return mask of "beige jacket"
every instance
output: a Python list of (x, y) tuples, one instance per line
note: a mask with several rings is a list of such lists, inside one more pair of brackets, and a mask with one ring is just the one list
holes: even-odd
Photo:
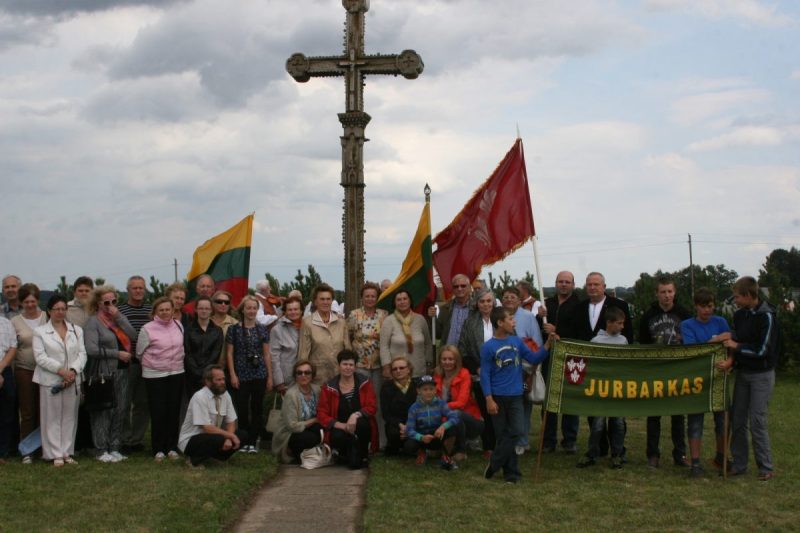
[[(34, 356), (33, 345), (34, 330), (30, 327), (21, 314), (9, 319), (15, 330), (17, 337), (17, 353), (14, 362), (15, 368), (22, 368), (30, 371), (34, 371), (36, 367), (36, 361)], [(41, 311), (38, 321), (38, 326), (45, 325), (48, 321), (46, 313)]]
[(316, 311), (311, 315), (304, 318), (299, 333), (298, 361), (308, 360), (316, 366), (316, 377), (314, 382), (318, 384), (326, 382), (338, 373), (338, 364), (336, 359), (339, 352), (344, 349), (351, 349), (349, 335), (346, 321), (331, 311), (330, 322), (326, 325)]

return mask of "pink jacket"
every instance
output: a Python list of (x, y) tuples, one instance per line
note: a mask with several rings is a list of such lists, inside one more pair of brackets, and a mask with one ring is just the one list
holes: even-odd
[(162, 372), (178, 373), (184, 371), (184, 343), (182, 327), (175, 320), (163, 321), (156, 316), (152, 321), (143, 326), (137, 342), (137, 351), (141, 358), (143, 368), (150, 369)]

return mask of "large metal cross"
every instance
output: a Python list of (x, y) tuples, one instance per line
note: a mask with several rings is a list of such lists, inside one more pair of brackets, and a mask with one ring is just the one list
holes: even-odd
[(345, 279), (345, 305), (348, 312), (358, 307), (360, 290), (364, 280), (364, 186), (363, 157), (364, 131), (371, 118), (363, 109), (363, 89), (365, 76), (369, 74), (401, 75), (408, 79), (416, 79), (424, 68), (421, 57), (414, 50), (406, 50), (396, 55), (364, 54), (365, 14), (369, 8), (369, 0), (341, 0), (347, 13), (346, 18), (343, 56), (330, 56), (308, 57), (301, 53), (293, 54), (286, 62), (286, 70), (297, 82), (307, 82), (313, 77), (343, 76), (345, 80), (346, 98), (346, 112), (337, 114), (344, 130), (341, 137), (342, 157), (341, 184), (345, 191), (343, 221), (343, 232)]

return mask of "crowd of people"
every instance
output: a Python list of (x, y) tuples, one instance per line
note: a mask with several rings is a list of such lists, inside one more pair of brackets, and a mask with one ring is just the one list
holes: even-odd
[[(281, 398), (280, 415), (272, 434), (271, 451), (282, 461), (299, 463), (304, 452), (325, 443), (333, 449), (336, 461), (355, 469), (368, 467), (370, 454), (409, 455), (420, 465), (435, 457), (443, 470), (454, 470), (474, 452), (487, 459), (484, 475), (488, 480), (500, 471), (508, 484), (521, 480), (518, 457), (529, 451), (533, 403), (528, 394), (537, 365), (547, 379), (550, 347), (560, 338), (611, 344), (632, 344), (634, 335), (629, 304), (607, 293), (603, 275), (594, 271), (586, 277), (584, 301), (576, 297), (574, 274), (564, 271), (556, 276), (556, 295), (538, 302), (530, 284), (524, 281), (497, 294), (459, 274), (452, 279), (453, 298), (428, 309), (425, 316), (415, 313), (411, 293), (402, 289), (392, 293), (392, 313), (376, 308), (379, 297), (389, 284), (365, 283), (361, 290), (361, 306), (345, 314), (327, 283), (315, 287), (306, 308), (299, 292), (278, 298), (264, 280), (232, 310), (233, 298), (206, 274), (196, 281), (196, 297), (187, 303), (187, 287), (176, 282), (150, 305), (142, 276), (129, 278), (125, 304), (112, 285), (95, 286), (89, 277), (79, 277), (72, 286), (73, 300), (55, 293), (40, 310), (40, 289), (10, 274), (1, 281), (4, 300), (0, 322), (0, 462), (6, 462), (14, 443), (41, 437), (41, 458), (57, 467), (75, 463), (75, 446), (92, 450), (98, 462), (115, 463), (146, 449), (144, 438), (150, 428), (149, 451), (156, 462), (186, 457), (193, 466), (239, 453), (258, 453), (263, 432), (265, 396), (273, 390)], [(774, 384), (779, 338), (774, 308), (764, 301), (754, 278), (743, 277), (732, 286), (737, 309), (731, 329), (725, 319), (715, 314), (714, 294), (706, 288), (694, 292), (695, 315), (676, 304), (674, 280), (658, 279), (654, 304), (640, 317), (639, 344), (723, 343), (730, 355), (719, 370), (737, 369), (732, 407), (731, 461), (724, 465), (724, 413), (714, 413), (716, 440), (715, 467), (742, 475), (748, 466), (748, 425), (760, 480), (774, 476), (767, 425), (767, 406)], [(579, 468), (591, 467), (608, 454), (611, 468), (620, 469), (627, 461), (625, 418), (589, 417), (587, 452), (576, 462)], [(670, 417), (673, 464), (688, 468), (690, 477), (701, 477), (702, 412)], [(579, 417), (561, 416), (561, 441), (557, 440), (558, 414), (541, 413), (547, 418), (541, 453), (578, 453)], [(649, 467), (659, 467), (661, 417), (648, 417), (646, 455)], [(24, 453), (21, 462), (31, 464), (34, 453)]]

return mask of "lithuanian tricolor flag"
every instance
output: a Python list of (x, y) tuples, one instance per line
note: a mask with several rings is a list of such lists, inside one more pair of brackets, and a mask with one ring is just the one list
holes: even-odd
[(250, 214), (234, 226), (222, 233), (209, 239), (194, 251), (192, 267), (187, 276), (189, 282), (188, 293), (189, 299), (193, 299), (196, 294), (195, 288), (198, 277), (204, 274), (209, 274), (215, 281), (217, 290), (226, 290), (231, 293), (234, 307), (248, 293), (249, 266), (252, 237), (252, 229), (254, 214)]
[(390, 287), (381, 294), (377, 306), (388, 311), (392, 312), (394, 308), (394, 295), (401, 289), (405, 289), (410, 293), (414, 311), (427, 316), (427, 308), (435, 302), (436, 294), (436, 287), (433, 281), (433, 268), (430, 211), (430, 203), (426, 200), (416, 233), (403, 263), (401, 272)]

